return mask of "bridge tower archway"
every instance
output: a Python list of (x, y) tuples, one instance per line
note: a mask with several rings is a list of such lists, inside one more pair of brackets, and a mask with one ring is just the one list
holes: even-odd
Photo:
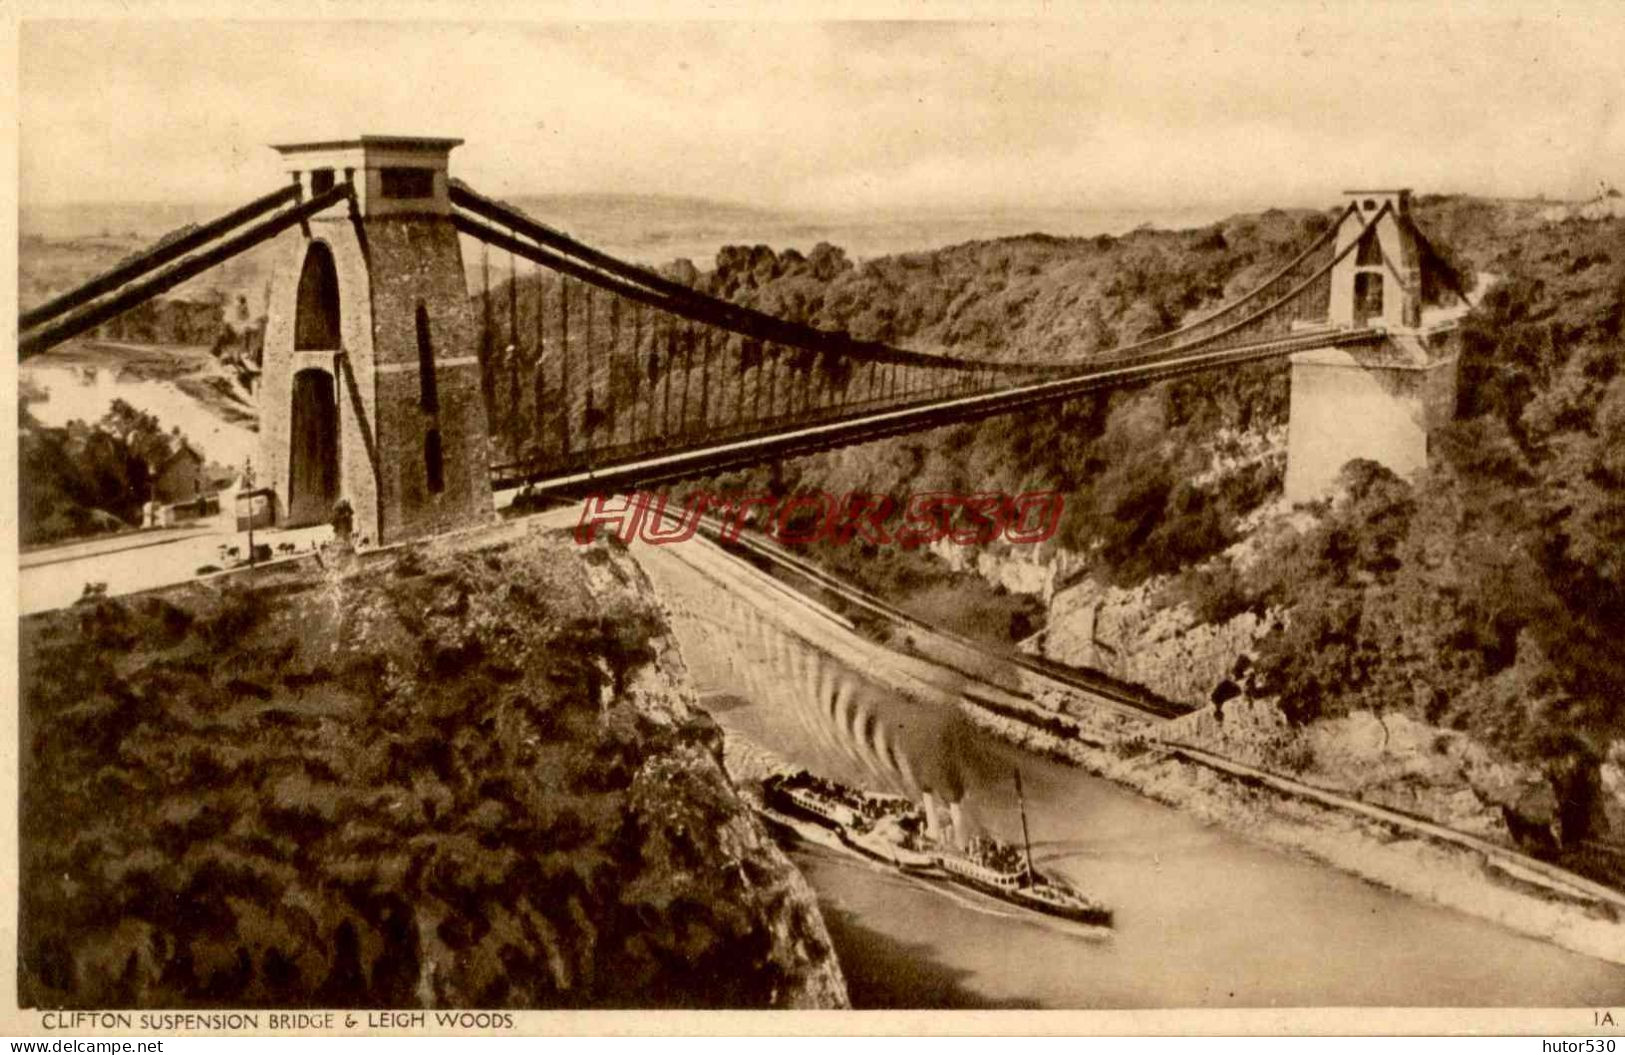
[(297, 294), (294, 346), (297, 351), (340, 351), (342, 346), (341, 336), (339, 283), (332, 250), (325, 242), (315, 241), (309, 244), (301, 270)]
[(1349, 207), (1339, 223), (1334, 249), (1341, 255), (1353, 245), (1353, 251), (1342, 255), (1332, 270), (1329, 320), (1333, 325), (1415, 329), (1420, 323), (1425, 242), (1410, 215), (1410, 190), (1345, 191)]
[(325, 523), (339, 498), (350, 502), (356, 538), (379, 544), (447, 531), (492, 519), (487, 423), (480, 392), (477, 327), (448, 194), (448, 157), (460, 140), (364, 135), (352, 141), (284, 145), (275, 147), (306, 195), (320, 194), (341, 179), (351, 190), (350, 208), (327, 210), (281, 235), (283, 256), (273, 276), (262, 363), (260, 479), (275, 492), (280, 522)]
[(292, 387), (287, 516), (289, 527), (328, 522), (339, 497), (339, 416), (333, 375), (320, 367), (307, 367), (294, 373)]
[(1379, 271), (1359, 270), (1354, 277), (1352, 320), (1355, 327), (1362, 327), (1383, 319), (1384, 299), (1384, 277)]

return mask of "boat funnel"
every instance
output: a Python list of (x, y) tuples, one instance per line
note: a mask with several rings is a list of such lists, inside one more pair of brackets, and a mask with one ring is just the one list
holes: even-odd
[(923, 805), (926, 818), (927, 834), (933, 841), (942, 842), (944, 838), (941, 818), (937, 802), (932, 792), (928, 789), (923, 792)]
[(962, 851), (967, 850), (969, 842), (960, 802), (954, 801), (949, 806), (953, 843), (956, 848)]

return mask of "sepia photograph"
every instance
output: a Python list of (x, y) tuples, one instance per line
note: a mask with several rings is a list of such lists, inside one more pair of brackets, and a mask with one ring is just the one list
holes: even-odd
[(16, 432), (3, 517), (17, 553), (3, 755), (11, 773), (0, 1032), (60, 1036), (479, 1036), (587, 1032), (696, 1032), (1524, 1033), (1615, 1037), (1625, 1012), (1625, 10), (1611, 4), (1223, 4), (849, 7), (470, 5), (23, 7), (15, 11)]

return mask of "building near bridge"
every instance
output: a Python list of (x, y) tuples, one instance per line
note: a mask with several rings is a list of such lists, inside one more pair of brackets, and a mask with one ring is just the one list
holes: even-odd
[(213, 493), (214, 490), (205, 459), (184, 440), (165, 461), (155, 468), (152, 483), (152, 499), (164, 505), (192, 500)]

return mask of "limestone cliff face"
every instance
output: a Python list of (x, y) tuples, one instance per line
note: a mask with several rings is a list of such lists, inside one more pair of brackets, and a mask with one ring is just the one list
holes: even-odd
[(695, 705), (685, 669), (645, 577), (623, 552), (508, 528), (374, 555), (320, 572), (309, 564), (56, 612), (23, 622), (20, 996), (26, 1006), (845, 1007), (845, 985), (811, 891), (725, 777), (718, 728)]
[[(1059, 662), (1098, 669), (1202, 709), (1157, 731), (1160, 738), (1210, 749), (1241, 762), (1293, 775), (1372, 803), (1422, 816), (1459, 830), (1512, 844), (1508, 813), (1521, 825), (1549, 829), (1557, 813), (1553, 789), (1540, 769), (1506, 760), (1461, 732), (1439, 728), (1401, 714), (1375, 715), (1365, 710), (1295, 729), (1270, 699), (1231, 698), (1218, 708), (1208, 705), (1215, 686), (1234, 675), (1238, 659), (1249, 655), (1271, 622), (1249, 611), (1223, 623), (1203, 623), (1186, 605), (1163, 607), (1156, 602), (1163, 581), (1154, 579), (1132, 589), (1111, 588), (1086, 579), (1052, 596), (1047, 627), (1040, 643), (1044, 655)], [(1255, 559), (1264, 538), (1302, 523), (1306, 514), (1283, 509), (1261, 511), (1252, 532), (1229, 552), (1238, 563)], [(1616, 760), (1600, 770), (1599, 810), (1624, 816), (1625, 770)]]
[(974, 573), (993, 585), (1002, 587), (1010, 593), (1035, 596), (1047, 603), (1055, 596), (1058, 583), (1063, 582), (1088, 562), (1085, 558), (1050, 541), (1038, 544), (1013, 544), (1001, 541), (982, 546), (963, 546), (944, 540), (931, 545), (931, 552), (942, 560), (954, 572)]
[(1465, 734), (1426, 724), (1402, 714), (1377, 715), (1364, 710), (1298, 727), (1292, 726), (1273, 700), (1237, 696), (1218, 707), (1208, 707), (1157, 728), (1152, 735), (1162, 740), (1205, 748), (1236, 761), (1304, 779), (1313, 784), (1373, 804), (1425, 818), (1459, 831), (1513, 845), (1507, 811), (1535, 826), (1549, 826), (1555, 821), (1557, 802), (1541, 770), (1502, 758)]
[(1159, 607), (1154, 599), (1162, 583), (1155, 580), (1126, 591), (1086, 580), (1054, 595), (1042, 647), (1046, 657), (1072, 665), (1092, 667), (1143, 685), (1162, 696), (1204, 708), (1159, 730), (1160, 737), (1212, 750), (1238, 761), (1297, 776), (1367, 801), (1428, 818), (1462, 831), (1511, 843), (1505, 811), (1548, 825), (1556, 810), (1550, 788), (1537, 768), (1511, 763), (1460, 732), (1435, 727), (1400, 714), (1379, 717), (1365, 710), (1294, 729), (1271, 699), (1232, 698), (1218, 708), (1208, 706), (1213, 688), (1234, 673), (1238, 658), (1249, 654), (1269, 623), (1250, 611), (1221, 624), (1202, 623), (1187, 606)]
[(1045, 656), (1068, 665), (1091, 667), (1144, 686), (1165, 697), (1194, 705), (1206, 704), (1214, 687), (1231, 673), (1238, 657), (1250, 651), (1265, 628), (1263, 621), (1250, 611), (1222, 624), (1203, 624), (1187, 606), (1161, 608), (1153, 601), (1163, 581), (1154, 579), (1128, 590), (1103, 586), (1089, 578), (1056, 594), (1051, 601), (1048, 628), (1042, 643)]

